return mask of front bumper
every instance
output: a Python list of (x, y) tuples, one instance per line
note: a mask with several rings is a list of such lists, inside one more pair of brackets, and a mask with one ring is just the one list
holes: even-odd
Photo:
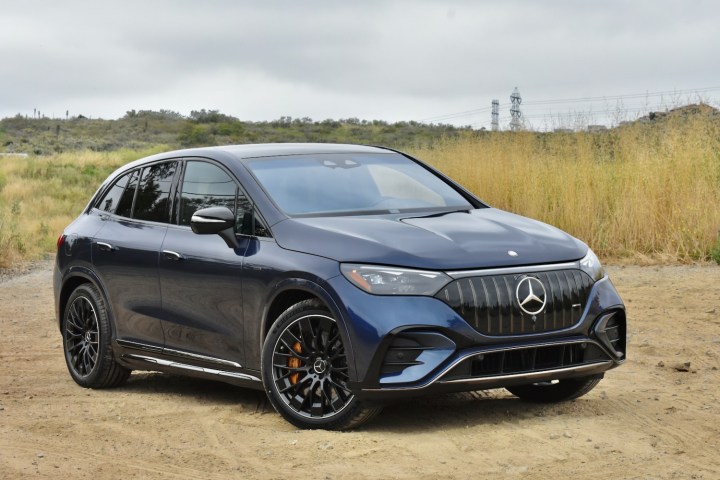
[(580, 320), (567, 328), (546, 332), (517, 335), (484, 335), (470, 325), (443, 301), (429, 297), (407, 297), (373, 296), (359, 290), (341, 277), (336, 277), (329, 282), (341, 299), (338, 304), (345, 307), (343, 314), (354, 359), (354, 372), (350, 385), (357, 396), (377, 400), (420, 395), (436, 392), (467, 391), (598, 375), (623, 363), (625, 359), (625, 307), (607, 276), (592, 286)]

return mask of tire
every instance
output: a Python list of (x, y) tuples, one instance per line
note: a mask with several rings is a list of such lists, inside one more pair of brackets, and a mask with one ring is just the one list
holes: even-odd
[(594, 388), (600, 381), (604, 377), (600, 375), (593, 376), (560, 380), (556, 383), (540, 383), (507, 387), (507, 390), (514, 395), (524, 400), (537, 403), (551, 403), (572, 400), (580, 397), (586, 394)]
[(78, 385), (88, 388), (106, 388), (118, 386), (127, 380), (132, 371), (116, 363), (111, 346), (111, 325), (104, 298), (93, 284), (84, 284), (77, 287), (70, 296), (63, 314), (62, 329), (64, 354), (69, 373)]
[(264, 343), (262, 355), (262, 377), (265, 390), (274, 408), (290, 423), (300, 428), (311, 429), (345, 430), (357, 427), (371, 419), (380, 412), (381, 408), (358, 400), (349, 387), (348, 360), (337, 323), (325, 306), (317, 300), (306, 300), (296, 304), (281, 314), (272, 327)]

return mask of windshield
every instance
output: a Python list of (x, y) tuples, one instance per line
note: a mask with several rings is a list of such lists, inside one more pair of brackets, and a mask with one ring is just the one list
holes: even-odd
[(393, 153), (383, 154), (333, 154), (297, 155), (249, 160), (248, 166), (267, 192), (281, 209), (290, 216), (396, 213), (427, 211), (465, 210), (474, 208), (460, 193), (429, 171), (406, 157)]

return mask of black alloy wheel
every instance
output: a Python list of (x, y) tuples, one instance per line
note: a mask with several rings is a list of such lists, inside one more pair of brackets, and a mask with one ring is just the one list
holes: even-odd
[(111, 345), (111, 328), (110, 321), (103, 297), (92, 284), (84, 284), (77, 287), (69, 297), (63, 316), (62, 328), (64, 353), (68, 370), (75, 382), (84, 387), (95, 388), (113, 387), (122, 384), (129, 376), (131, 371), (117, 363), (113, 357)]
[(66, 351), (69, 358), (69, 366), (79, 377), (87, 377), (93, 370), (97, 364), (99, 351), (99, 324), (97, 314), (90, 300), (85, 296), (77, 296), (68, 307), (68, 312), (66, 316), (64, 337), (66, 342)]
[(338, 324), (327, 309), (314, 299), (296, 304), (281, 315), (267, 337), (263, 351), (263, 379), (267, 393), (274, 406), (288, 421), (302, 428), (348, 429), (360, 425), (379, 412), (379, 408), (366, 406), (358, 400), (348, 386), (350, 380), (347, 356)]

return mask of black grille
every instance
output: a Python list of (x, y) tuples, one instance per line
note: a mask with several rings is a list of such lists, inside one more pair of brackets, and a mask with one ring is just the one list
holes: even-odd
[(446, 381), (463, 378), (473, 378), (527, 373), (579, 366), (601, 362), (609, 360), (608, 356), (602, 350), (592, 343), (577, 343), (573, 344), (566, 344), (550, 345), (487, 353), (478, 355), (461, 363), (445, 376)]
[(621, 319), (613, 317), (607, 323), (605, 330), (607, 336), (614, 351), (624, 355), (625, 351), (625, 340), (624, 323)]
[(394, 339), (385, 356), (381, 368), (381, 374), (392, 374), (401, 372), (407, 367), (422, 364), (415, 360), (426, 348), (414, 339), (401, 336), (399, 336)]
[[(563, 329), (575, 325), (581, 318), (593, 282), (591, 278), (580, 270), (569, 269), (525, 274), (512, 274), (472, 277), (454, 280), (435, 296), (445, 302), (479, 332), (488, 335), (518, 335), (545, 332)], [(521, 310), (516, 297), (517, 284), (526, 276), (537, 278), (543, 284), (546, 294), (546, 306), (538, 315), (531, 315)]]

